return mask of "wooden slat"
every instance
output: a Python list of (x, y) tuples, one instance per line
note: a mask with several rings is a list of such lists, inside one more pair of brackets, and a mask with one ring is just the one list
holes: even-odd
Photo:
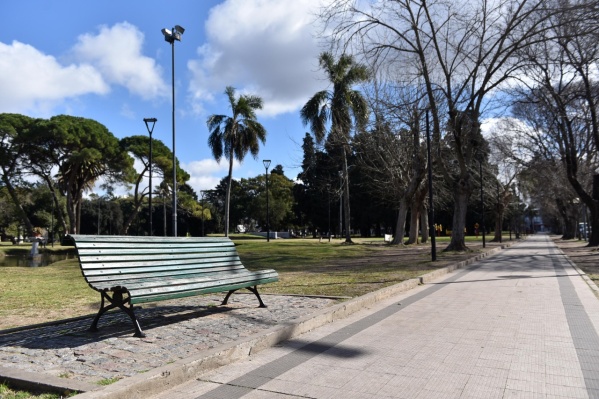
[(115, 287), (127, 287), (128, 291), (133, 295), (142, 295), (157, 292), (163, 292), (178, 291), (182, 289), (201, 289), (207, 286), (222, 285), (228, 285), (236, 283), (248, 282), (250, 283), (265, 278), (271, 278), (277, 273), (272, 270), (266, 270), (258, 272), (251, 272), (247, 271), (234, 274), (227, 274), (223, 273), (208, 275), (184, 275), (177, 277), (157, 278), (133, 279), (109, 282), (109, 281), (97, 284), (97, 287), (104, 290), (109, 290)]
[(198, 269), (190, 269), (158, 271), (143, 273), (135, 273), (137, 274), (129, 273), (127, 274), (107, 273), (88, 276), (87, 278), (90, 283), (99, 283), (105, 281), (115, 281), (131, 279), (159, 278), (174, 277), (193, 274), (198, 275), (230, 274), (241, 271), (247, 270), (241, 265), (240, 265), (234, 269), (230, 268), (219, 269), (219, 268), (204, 269), (206, 268)]

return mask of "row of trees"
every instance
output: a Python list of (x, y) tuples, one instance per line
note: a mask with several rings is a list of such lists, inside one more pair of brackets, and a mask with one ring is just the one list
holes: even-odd
[[(118, 233), (127, 234), (149, 194), (149, 189), (143, 183), (149, 169), (149, 138), (144, 136), (132, 136), (119, 140), (103, 125), (93, 120), (63, 115), (56, 116), (49, 119), (33, 118), (16, 114), (0, 114), (0, 165), (2, 188), (11, 201), (10, 212), (24, 227), (29, 236), (33, 234), (35, 213), (26, 210), (32, 190), (39, 184), (43, 185), (51, 199), (51, 207), (45, 206), (46, 213), (51, 208), (61, 231), (67, 233), (79, 233), (82, 227), (81, 218), (84, 195), (98, 183), (110, 196), (116, 185), (123, 184), (131, 189), (130, 204), (123, 222), (119, 224)], [(164, 197), (170, 195), (172, 183), (168, 178), (172, 172), (171, 152), (161, 141), (153, 140), (153, 173), (163, 181), (156, 193)], [(189, 187), (184, 186), (181, 191), (183, 195), (179, 205), (192, 214), (202, 212), (200, 206), (189, 193)], [(183, 185), (190, 177), (177, 164), (179, 184)], [(137, 172), (133, 167), (135, 159), (141, 162), (142, 170)]]
[[(365, 87), (372, 115), (367, 129), (354, 128), (351, 139), (356, 165), (372, 171), (366, 184), (381, 196), (390, 195), (399, 213), (396, 231), (403, 231), (407, 207), (411, 207), (412, 218), (423, 212), (427, 188), (423, 183), (426, 169), (422, 126), (431, 123), (433, 166), (441, 196), (453, 205), (452, 234), (448, 250), (466, 249), (464, 238), (469, 201), (480, 175), (494, 173), (497, 185), (497, 226), (501, 226), (502, 214), (516, 195), (526, 196), (548, 212), (575, 204), (577, 199), (587, 206), (593, 228), (590, 244), (599, 246), (599, 179), (593, 184), (599, 150), (597, 122), (597, 46), (599, 3), (594, 0), (504, 0), (500, 1), (388, 0), (369, 2), (336, 0), (320, 13), (334, 46), (344, 54), (351, 53), (369, 67), (371, 79)], [(482, 137), (481, 121), (485, 117), (506, 118), (491, 137)], [(571, 213), (565, 225), (576, 220)], [(560, 175), (569, 183), (564, 188)]]
[[(351, 232), (359, 229), (363, 235), (393, 231), (395, 244), (401, 243), (407, 226), (411, 232), (408, 242), (416, 242), (420, 229), (426, 239), (428, 185), (424, 181), (431, 164), (435, 190), (435, 211), (441, 211), (438, 221), (452, 230), (448, 250), (466, 250), (464, 235), (473, 223), (482, 219), (479, 209), (489, 210), (484, 219), (494, 218), (496, 240), (507, 223), (540, 212), (546, 222), (563, 229), (566, 236), (574, 236), (581, 202), (589, 211), (592, 228), (591, 245), (599, 245), (599, 179), (597, 175), (599, 147), (597, 64), (599, 0), (503, 0), (499, 1), (395, 0), (367, 1), (335, 0), (320, 13), (333, 47), (318, 58), (330, 82), (330, 89), (316, 93), (299, 112), (302, 120), (310, 131), (303, 140), (304, 159), (298, 183), (293, 183), (277, 170), (282, 188), (270, 203), (281, 205), (274, 220), (280, 227), (330, 231), (331, 204), (342, 198), (338, 220), (347, 242), (351, 242)], [(65, 216), (59, 216), (67, 231), (78, 232), (82, 193), (101, 176), (108, 187), (118, 181), (133, 184), (131, 219), (135, 219), (148, 193), (139, 187), (147, 168), (139, 174), (132, 169), (132, 156), (144, 161), (148, 139), (142, 137), (114, 145), (114, 138), (97, 122), (62, 116), (45, 121), (7, 114), (1, 122), (2, 150), (3, 185), (26, 225), (26, 210), (18, 208), (18, 189), (25, 175), (34, 175), (47, 185), (58, 207), (60, 193), (66, 201)], [(232, 159), (242, 160), (249, 153), (256, 157), (267, 133), (255, 118), (263, 100), (250, 95), (236, 97), (233, 87), (226, 90), (232, 114), (208, 117), (209, 144), (215, 158), (229, 160), (229, 175), (216, 189), (206, 193), (206, 207), (191, 190), (184, 208), (205, 222), (208, 206), (226, 234), (235, 224), (264, 224), (262, 178), (232, 180)], [(501, 121), (483, 138), (481, 121), (492, 117)], [(160, 169), (168, 192), (168, 156)], [(181, 170), (181, 186), (189, 176)], [(480, 201), (471, 195), (480, 187)], [(127, 233), (130, 223), (124, 222), (122, 232)]]

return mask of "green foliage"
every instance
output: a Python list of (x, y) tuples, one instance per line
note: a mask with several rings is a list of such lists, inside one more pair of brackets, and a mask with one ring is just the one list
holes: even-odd
[(107, 386), (112, 384), (120, 380), (122, 378), (116, 377), (112, 377), (114, 378), (106, 378), (101, 380), (97, 382), (97, 384), (103, 386)]
[(242, 162), (249, 151), (255, 159), (259, 151), (259, 143), (264, 144), (266, 139), (266, 129), (257, 121), (256, 110), (262, 109), (262, 100), (259, 96), (242, 95), (235, 99), (235, 89), (229, 85), (225, 90), (231, 110), (231, 116), (223, 115), (211, 115), (207, 121), (209, 133), (208, 143), (215, 159), (219, 162), (223, 156), (229, 161), (229, 171), (227, 181), (227, 188), (224, 206), (225, 221), (224, 226), (225, 236), (228, 236), (230, 223), (230, 204), (232, 185), (232, 172), (234, 159)]
[[(11, 389), (8, 385), (4, 383), (0, 383), (0, 398), (5, 399), (60, 399), (64, 397), (63, 395), (53, 393), (33, 394), (27, 391), (17, 390)], [(72, 397), (77, 393), (72, 393), (66, 397)]]

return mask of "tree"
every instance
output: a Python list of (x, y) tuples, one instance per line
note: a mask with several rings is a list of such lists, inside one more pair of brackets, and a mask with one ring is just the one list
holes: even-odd
[[(508, 0), (497, 2), (482, 0), (474, 2), (450, 2), (442, 0), (387, 0), (363, 3), (346, 0), (336, 0), (321, 15), (332, 28), (334, 38), (346, 49), (355, 43), (357, 51), (386, 71), (412, 79), (414, 83), (423, 82), (432, 119), (433, 144), (438, 158), (436, 162), (446, 181), (452, 188), (454, 199), (453, 221), (451, 240), (446, 250), (466, 250), (464, 231), (468, 199), (473, 189), (472, 173), (485, 141), (480, 134), (480, 121), (483, 111), (491, 105), (493, 94), (519, 73), (523, 65), (517, 55), (519, 51), (540, 40), (546, 29), (544, 23), (553, 14), (559, 13), (566, 2), (548, 2), (544, 0)], [(593, 18), (589, 15), (585, 19), (589, 24)]]
[[(126, 235), (132, 223), (138, 215), (145, 198), (149, 195), (149, 187), (139, 187), (145, 177), (148, 176), (149, 168), (149, 137), (141, 135), (137, 135), (123, 138), (120, 142), (121, 148), (142, 164), (142, 170), (135, 174), (133, 184), (133, 211), (129, 212), (120, 234)], [(172, 174), (172, 153), (168, 147), (160, 140), (152, 139), (152, 175), (166, 181), (170, 181)], [(184, 184), (189, 178), (189, 174), (182, 170), (179, 166), (179, 162), (177, 160), (177, 173), (178, 187)]]
[[(563, 6), (559, 12), (549, 16), (544, 40), (521, 52), (527, 78), (521, 81), (519, 87), (513, 93), (517, 103), (512, 109), (515, 116), (524, 122), (532, 133), (525, 136), (537, 145), (534, 152), (556, 160), (555, 164), (561, 164), (563, 171), (577, 199), (585, 204), (590, 211), (591, 233), (588, 246), (599, 246), (599, 176), (596, 172), (599, 154), (599, 81), (596, 74), (599, 52), (596, 18), (599, 1), (589, 1), (580, 3), (574, 2), (569, 6)], [(561, 208), (565, 209), (570, 201), (566, 201)], [(573, 213), (562, 211), (563, 216)], [(544, 137), (545, 141), (540, 142), (539, 137)]]
[(368, 118), (368, 105), (366, 100), (359, 91), (352, 88), (357, 84), (367, 81), (369, 77), (368, 69), (363, 65), (356, 63), (351, 55), (343, 54), (336, 61), (331, 53), (323, 52), (319, 58), (320, 65), (327, 75), (328, 79), (333, 86), (332, 90), (322, 90), (309, 99), (300, 111), (300, 115), (304, 126), (308, 125), (317, 142), (322, 143), (325, 138), (329, 124), (330, 128), (327, 140), (332, 151), (339, 155), (344, 185), (343, 202), (346, 237), (346, 243), (352, 243), (351, 236), (349, 190), (348, 155), (350, 151), (350, 142), (352, 130), (363, 128)]
[[(29, 157), (27, 167), (31, 173), (41, 177), (49, 186), (51, 190), (60, 189), (66, 199), (69, 224), (68, 233), (76, 233), (80, 231), (80, 216), (82, 196), (83, 192), (91, 189), (100, 178), (104, 179), (105, 186), (131, 181), (134, 173), (133, 160), (119, 145), (119, 141), (105, 126), (94, 120), (64, 115), (59, 115), (46, 120), (38, 120), (24, 137), (29, 144), (28, 151)], [(51, 173), (54, 166), (58, 167), (57, 185), (54, 184), (54, 178)]]
[(421, 87), (405, 86), (398, 82), (389, 82), (382, 84), (377, 81), (373, 84), (368, 96), (374, 113), (374, 121), (372, 129), (355, 140), (358, 164), (370, 177), (365, 183), (370, 192), (376, 193), (376, 197), (384, 200), (387, 205), (398, 211), (392, 244), (403, 244), (403, 240), (408, 210), (412, 208), (411, 236), (407, 243), (416, 243), (418, 228), (418, 216), (427, 193), (426, 185), (422, 185), (426, 172), (426, 148), (422, 139), (425, 112), (422, 106), (423, 93)]
[(223, 115), (211, 115), (206, 122), (210, 133), (208, 143), (214, 157), (219, 163), (223, 155), (229, 162), (229, 166), (227, 188), (225, 204), (225, 236), (229, 235), (229, 209), (231, 193), (231, 187), (234, 158), (241, 163), (249, 151), (255, 159), (259, 152), (259, 142), (265, 143), (267, 133), (264, 127), (257, 121), (256, 110), (262, 109), (263, 102), (260, 97), (252, 95), (241, 95), (235, 99), (235, 88), (228, 86), (225, 90), (231, 110), (231, 116)]
[(0, 177), (3, 184), (5, 186), (20, 220), (25, 225), (28, 235), (33, 235), (33, 226), (29, 218), (22, 205), (23, 202), (17, 186), (22, 182), (24, 170), (23, 166), (26, 161), (28, 155), (27, 150), (27, 140), (23, 138), (27, 132), (36, 121), (29, 117), (17, 114), (0, 114)]

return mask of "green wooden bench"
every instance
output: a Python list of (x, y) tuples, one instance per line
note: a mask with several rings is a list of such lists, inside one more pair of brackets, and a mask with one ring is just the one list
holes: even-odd
[(256, 271), (248, 271), (241, 262), (234, 244), (229, 238), (219, 237), (195, 238), (112, 236), (71, 235), (76, 247), (82, 273), (89, 286), (101, 294), (101, 302), (100, 309), (93, 322), (90, 331), (97, 331), (98, 320), (107, 311), (117, 307), (124, 311), (134, 323), (136, 338), (145, 336), (134, 313), (134, 304), (144, 303), (218, 292), (227, 292), (221, 305), (226, 305), (232, 293), (239, 289), (246, 288), (257, 296), (260, 307), (266, 307), (258, 292), (257, 285), (278, 281), (278, 273), (272, 269)]

